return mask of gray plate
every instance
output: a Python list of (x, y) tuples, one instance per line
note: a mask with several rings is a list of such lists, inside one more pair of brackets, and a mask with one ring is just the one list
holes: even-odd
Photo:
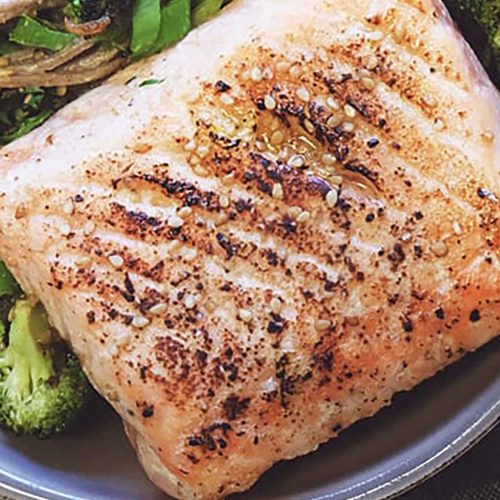
[[(249, 494), (241, 495), (238, 499), (328, 498), (338, 500), (348, 498), (383, 498), (397, 494), (426, 479), (466, 451), (500, 419), (500, 340), (462, 361), (410, 393), (398, 395), (393, 405), (373, 418), (355, 425), (316, 453), (292, 462), (280, 464), (267, 474)], [(96, 406), (84, 425), (69, 436), (43, 442), (17, 438), (0, 434), (0, 481), (8, 492), (53, 499), (83, 499), (158, 500), (164, 498), (145, 478), (124, 436), (118, 419), (105, 406)]]

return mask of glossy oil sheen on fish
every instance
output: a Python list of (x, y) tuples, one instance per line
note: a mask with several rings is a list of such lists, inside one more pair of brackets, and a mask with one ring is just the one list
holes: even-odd
[(168, 493), (179, 498), (216, 498), (247, 489), (275, 462), (308, 453), (349, 425), (388, 404), (396, 392), (409, 389), (500, 333), (500, 111), (499, 96), (439, 1), (424, 0), (275, 0), (237, 0), (218, 18), (194, 32), (172, 50), (131, 67), (66, 108), (38, 130), (0, 151), (0, 253), (26, 290), (42, 299), (55, 325), (78, 355), (94, 385), (120, 414), (149, 478)]

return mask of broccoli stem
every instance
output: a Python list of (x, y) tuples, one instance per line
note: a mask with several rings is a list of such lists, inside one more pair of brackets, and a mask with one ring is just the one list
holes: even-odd
[(13, 311), (13, 318), (10, 329), (8, 346), (3, 353), (0, 360), (0, 367), (16, 367), (8, 375), (3, 389), (9, 397), (15, 397), (22, 399), (28, 397), (35, 385), (41, 381), (47, 381), (55, 374), (51, 357), (47, 355), (39, 341), (47, 325), (40, 313), (40, 308), (34, 308), (25, 300), (19, 300)]

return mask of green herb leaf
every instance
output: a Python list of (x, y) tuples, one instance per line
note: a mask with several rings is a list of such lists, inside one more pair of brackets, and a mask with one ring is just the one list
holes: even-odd
[(76, 38), (73, 34), (57, 31), (50, 28), (30, 17), (22, 16), (9, 37), (11, 41), (23, 45), (37, 47), (56, 51), (64, 49), (73, 43)]
[(134, 5), (132, 23), (132, 37), (130, 47), (133, 54), (137, 57), (147, 54), (153, 47), (159, 35), (161, 22), (161, 17), (160, 0), (136, 0)]
[(153, 52), (157, 52), (181, 40), (191, 30), (191, 23), (190, 0), (171, 0), (161, 9), (161, 24), (159, 34), (154, 46)]
[(11, 295), (16, 295), (20, 292), (20, 288), (15, 279), (7, 268), (4, 262), (0, 262), (0, 296)]
[(6, 134), (3, 134), (0, 138), (0, 143), (6, 144), (15, 140), (27, 134), (41, 125), (51, 116), (55, 113), (55, 109), (46, 109), (37, 115), (30, 117), (25, 118), (16, 129)]
[(222, 8), (224, 1), (222, 0), (201, 0), (198, 4), (193, 10), (192, 21), (194, 27), (198, 26), (202, 24), (212, 17)]
[(162, 79), (150, 79), (144, 81), (139, 84), (139, 87), (143, 87), (153, 85), (160, 84), (164, 82), (166, 80)]

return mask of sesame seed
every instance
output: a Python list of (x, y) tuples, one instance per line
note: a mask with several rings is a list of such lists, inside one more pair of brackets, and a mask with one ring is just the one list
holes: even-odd
[(277, 104), (275, 99), (270, 95), (266, 95), (264, 99), (264, 104), (267, 110), (272, 110), (276, 109)]
[(288, 163), (291, 167), (297, 168), (301, 168), (304, 167), (306, 161), (304, 156), (302, 155), (295, 155), (290, 158), (290, 159)]
[(296, 94), (298, 98), (305, 102), (309, 102), (310, 100), (310, 94), (308, 90), (304, 87), (303, 88), (302, 86), (297, 89)]
[(333, 209), (336, 205), (338, 201), (338, 191), (334, 189), (331, 189), (326, 196), (326, 202), (328, 207)]
[(337, 186), (341, 186), (344, 180), (342, 176), (337, 175), (335, 176), (330, 177), (329, 182), (334, 185)]
[(149, 325), (151, 321), (147, 318), (143, 316), (134, 316), (131, 323), (133, 327), (138, 328), (143, 328)]
[(66, 86), (58, 86), (56, 89), (56, 95), (60, 97), (64, 97), (67, 93), (67, 89), (68, 90)]
[(245, 323), (249, 323), (253, 318), (253, 313), (250, 311), (246, 309), (240, 309), (238, 313), (239, 318)]
[(234, 98), (231, 95), (224, 93), (220, 95), (220, 99), (223, 104), (230, 106), (234, 104), (235, 102)]
[(331, 97), (329, 97), (326, 102), (327, 106), (331, 109), (334, 110), (340, 110), (340, 105), (338, 102), (338, 101)]
[(302, 69), (297, 65), (293, 65), (290, 69), (289, 71), (291, 76), (294, 78), (298, 78), (301, 74), (302, 73)]
[(352, 106), (350, 104), (346, 104), (344, 107), (344, 112), (348, 118), (354, 118), (356, 115), (356, 109)]
[(167, 312), (168, 308), (167, 304), (163, 303), (158, 303), (149, 309), (149, 312), (154, 315), (159, 315), (163, 314)]
[(85, 267), (90, 264), (91, 260), (90, 257), (86, 256), (81, 256), (76, 259), (75, 260), (75, 264), (79, 267)]
[(313, 123), (310, 120), (306, 119), (305, 118), (304, 125), (308, 133), (313, 134), (315, 131), (315, 127)]
[(15, 219), (19, 220), (27, 216), (28, 210), (25, 204), (24, 203), (20, 203), (16, 208), (15, 215)]
[(63, 223), (60, 227), (60, 232), (62, 236), (68, 236), (71, 232), (71, 228), (67, 223)]
[(362, 85), (368, 90), (370, 91), (374, 90), (376, 86), (376, 82), (372, 78), (366, 77), (362, 77), (361, 80)]
[(332, 115), (327, 121), (327, 126), (330, 128), (334, 128), (338, 126), (342, 121), (341, 117), (337, 115)]
[(226, 212), (222, 212), (218, 214), (217, 214), (215, 222), (216, 226), (221, 226), (225, 224), (229, 221), (229, 216)]
[(279, 72), (285, 72), (289, 70), (291, 65), (290, 64), (289, 62), (285, 61), (281, 61), (276, 64), (276, 70)]
[(133, 151), (138, 154), (144, 154), (148, 152), (152, 149), (152, 146), (148, 144), (144, 143), (139, 143), (134, 146)]
[(208, 155), (210, 151), (209, 147), (205, 146), (206, 145), (202, 145), (197, 148), (196, 153), (199, 157), (203, 159), (204, 158)]
[(318, 52), (319, 59), (323, 62), (328, 62), (328, 56), (327, 52), (324, 48), (320, 48)]
[(170, 228), (177, 229), (181, 228), (184, 224), (184, 220), (178, 216), (176, 215), (174, 215), (169, 218), (167, 223)]
[(372, 35), (372, 40), (377, 41), (381, 41), (384, 37), (384, 33), (380, 31), (374, 31)]
[(184, 207), (183, 207), (179, 210), (177, 215), (181, 218), (186, 218), (192, 215), (193, 211), (191, 207), (186, 206)]
[(193, 309), (197, 304), (200, 298), (198, 295), (195, 295), (189, 294), (185, 296), (184, 300), (184, 304), (187, 309)]
[(454, 221), (452, 225), (453, 230), (455, 233), (455, 234), (459, 236), (463, 234), (463, 230), (460, 224), (456, 221)]
[(327, 153), (322, 156), (321, 160), (324, 165), (328, 167), (328, 166), (332, 166), (336, 164), (337, 161), (334, 155), (329, 153)]
[(438, 242), (431, 246), (431, 250), (434, 254), (435, 256), (440, 258), (444, 257), (448, 254), (449, 250), (445, 242)]
[(262, 72), (259, 67), (255, 67), (251, 70), (250, 75), (251, 79), (256, 82), (260, 82), (261, 81), (263, 77)]
[(198, 252), (196, 248), (189, 248), (184, 251), (183, 258), (184, 258), (186, 262), (191, 262), (195, 261), (198, 255)]
[(393, 33), (394, 37), (397, 42), (401, 42), (406, 35), (406, 29), (402, 22), (398, 22), (394, 27)]
[(273, 188), (272, 193), (273, 198), (281, 200), (282, 198), (283, 200), (284, 192), (283, 187), (281, 184), (277, 183), (278, 184), (274, 184)]
[(321, 320), (316, 320), (314, 324), (314, 327), (317, 332), (324, 332), (329, 329), (332, 325), (332, 322), (329, 320), (319, 319)]
[(343, 125), (343, 131), (349, 133), (353, 132), (355, 127), (353, 123), (351, 122), (345, 122)]
[(200, 165), (196, 165), (194, 168), (194, 173), (200, 177), (208, 177), (209, 173), (209, 172), (207, 169)]
[(290, 208), (289, 213), (290, 217), (293, 219), (297, 219), (303, 211), (301, 207), (299, 206), (294, 206)]
[(429, 95), (425, 95), (424, 97), (423, 95), (422, 101), (424, 105), (430, 108), (433, 108), (437, 106), (437, 102), (435, 98), (433, 96)]
[(225, 195), (221, 195), (219, 198), (219, 204), (221, 208), (228, 208), (230, 205), (230, 201), (229, 197)]
[(108, 257), (109, 262), (113, 265), (113, 266), (118, 268), (119, 267), (123, 266), (124, 262), (124, 260), (121, 256), (116, 254), (113, 254)]
[(283, 304), (282, 303), (279, 299), (275, 297), (275, 298), (272, 299), (270, 305), (271, 310), (274, 314), (278, 315), (281, 313)]
[(196, 150), (197, 146), (195, 141), (193, 140), (189, 140), (184, 147), (184, 150), (188, 152), (192, 152)]
[(69, 199), (64, 203), (63, 208), (64, 213), (68, 215), (72, 215), (74, 212), (74, 204), (72, 200), (70, 199)]
[(95, 225), (92, 221), (89, 221), (84, 225), (83, 230), (84, 235), (88, 235), (87, 236), (91, 234), (95, 231), (96, 226)]
[(267, 67), (263, 72), (263, 78), (269, 80), (271, 80), (274, 76), (274, 74), (271, 68)]
[(376, 56), (374, 55), (370, 55), (365, 59), (364, 64), (365, 68), (369, 70), (374, 70), (378, 65), (378, 60)]
[(296, 220), (299, 223), (305, 223), (311, 220), (311, 216), (310, 212), (306, 211), (304, 211), (300, 213)]
[(437, 118), (435, 121), (435, 127), (438, 131), (442, 131), (445, 127), (445, 123), (444, 122), (441, 118)]
[(283, 134), (280, 130), (276, 130), (272, 135), (270, 139), (270, 141), (271, 145), (276, 146), (277, 146), (283, 143), (284, 139), (284, 135)]

